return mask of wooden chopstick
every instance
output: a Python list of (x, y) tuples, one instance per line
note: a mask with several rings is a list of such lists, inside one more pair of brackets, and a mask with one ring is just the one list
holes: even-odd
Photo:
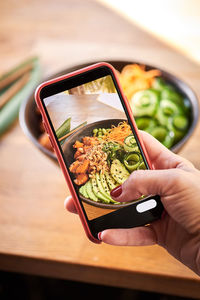
[(65, 135), (58, 139), (58, 141), (62, 141), (63, 140), (78, 130), (82, 127), (86, 125), (83, 123), (83, 124), (79, 126), (79, 127), (74, 129)]
[(3, 79), (1, 81), (1, 76), (0, 79), (0, 90), (4, 88), (19, 78), (26, 73), (32, 70), (33, 68), (33, 64), (31, 61), (28, 65), (27, 63), (24, 67), (22, 67), (14, 72), (7, 76)]
[(1, 108), (16, 94), (28, 81), (30, 77), (30, 72), (29, 72), (25, 74), (19, 79), (7, 90), (0, 96), (0, 108)]

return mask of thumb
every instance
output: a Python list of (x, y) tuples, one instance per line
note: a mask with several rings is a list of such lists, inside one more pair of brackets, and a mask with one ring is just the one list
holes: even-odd
[(130, 201), (135, 200), (144, 195), (153, 195), (157, 194), (161, 196), (166, 196), (171, 190), (174, 184), (174, 180), (176, 175), (176, 169), (166, 169), (164, 170), (138, 170), (132, 173), (126, 181), (121, 185), (112, 190), (110, 194), (113, 199), (122, 202)]

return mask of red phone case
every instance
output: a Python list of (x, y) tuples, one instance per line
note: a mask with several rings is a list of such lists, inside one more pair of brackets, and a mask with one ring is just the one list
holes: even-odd
[(148, 164), (151, 170), (152, 167), (143, 143), (140, 138), (139, 134), (130, 106), (126, 97), (124, 94), (119, 81), (117, 77), (117, 74), (114, 68), (109, 63), (102, 62), (78, 70), (62, 76), (56, 78), (45, 82), (38, 86), (35, 93), (35, 100), (38, 107), (41, 113), (45, 128), (50, 139), (51, 144), (54, 149), (58, 159), (58, 161), (62, 170), (67, 183), (74, 202), (76, 208), (82, 223), (87, 236), (92, 242), (97, 243), (101, 243), (101, 241), (95, 238), (92, 234), (89, 227), (81, 206), (70, 177), (61, 153), (53, 133), (50, 125), (40, 98), (40, 92), (44, 87), (60, 81), (71, 77), (85, 72), (93, 69), (97, 69), (103, 66), (110, 68), (114, 75), (126, 107), (131, 121), (133, 125), (138, 139), (141, 145), (144, 154)]

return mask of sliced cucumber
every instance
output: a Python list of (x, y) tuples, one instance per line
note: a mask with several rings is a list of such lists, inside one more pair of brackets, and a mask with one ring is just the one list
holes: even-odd
[(172, 121), (173, 125), (177, 130), (184, 131), (188, 128), (189, 122), (187, 117), (183, 115), (178, 115), (174, 116), (174, 117)]
[(169, 100), (161, 100), (160, 103), (160, 107), (159, 107), (157, 112), (156, 117), (161, 125), (166, 126), (167, 126), (169, 122), (169, 118), (174, 115), (177, 114), (179, 114), (181, 110), (176, 104)]
[(149, 89), (147, 90), (139, 91), (134, 94), (130, 102), (131, 107), (133, 112), (133, 115), (137, 117), (146, 116), (153, 116), (155, 113), (157, 108), (158, 102), (158, 94), (154, 91)]
[(167, 128), (163, 126), (159, 126), (157, 127), (152, 129), (150, 133), (152, 135), (164, 145), (168, 148), (170, 148), (172, 145), (174, 141), (174, 135), (173, 131), (167, 129)]
[(135, 119), (137, 126), (140, 130), (144, 130), (147, 131), (151, 128), (156, 126), (157, 125), (157, 121), (156, 120), (149, 117), (139, 117)]
[(168, 86), (162, 90), (161, 93), (161, 99), (166, 99), (170, 100), (179, 105), (183, 105), (183, 99), (182, 95), (174, 90), (173, 87), (169, 86)]

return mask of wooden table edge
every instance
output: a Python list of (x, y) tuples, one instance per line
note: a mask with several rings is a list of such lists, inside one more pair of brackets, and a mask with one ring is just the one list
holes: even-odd
[(5, 271), (48, 277), (75, 281), (95, 284), (145, 291), (154, 292), (200, 299), (200, 284), (198, 279), (178, 278), (174, 276), (147, 273), (113, 269), (103, 267), (86, 265), (52, 260), (32, 257), (26, 257), (18, 255), (12, 255), (0, 253), (0, 270)]

